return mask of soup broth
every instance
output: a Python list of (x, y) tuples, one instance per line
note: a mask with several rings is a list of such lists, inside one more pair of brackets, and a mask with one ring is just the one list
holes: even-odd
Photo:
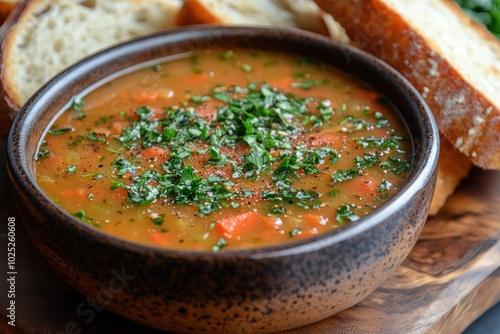
[(52, 125), (40, 145), (35, 163), (37, 182), (55, 203), (81, 220), (106, 232), (131, 241), (176, 249), (211, 251), (263, 247), (318, 235), (357, 220), (380, 206), (400, 189), (411, 166), (411, 144), (403, 123), (386, 99), (377, 92), (346, 74), (318, 61), (277, 53), (243, 50), (211, 50), (196, 52), (175, 60), (166, 61), (125, 74), (74, 100)]

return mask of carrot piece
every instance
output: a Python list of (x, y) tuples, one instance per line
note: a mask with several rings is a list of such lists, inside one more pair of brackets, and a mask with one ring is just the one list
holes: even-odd
[(380, 185), (371, 178), (366, 176), (360, 176), (348, 181), (352, 189), (353, 193), (363, 198), (375, 195), (379, 186)]
[(59, 194), (61, 194), (61, 198), (71, 200), (83, 200), (87, 198), (86, 188), (77, 188), (75, 189), (68, 189), (64, 190)]
[(164, 111), (162, 109), (158, 108), (151, 108), (150, 106), (150, 108), (153, 113), (153, 114), (150, 118), (151, 121), (163, 119), (164, 117)]
[(114, 197), (115, 196), (119, 197), (123, 199), (129, 198), (128, 197), (128, 193), (125, 188), (120, 187), (113, 190)]
[(320, 226), (325, 225), (327, 221), (323, 216), (311, 214), (303, 214), (302, 216), (302, 220), (308, 228), (309, 227), (314, 228)]
[(225, 238), (230, 239), (236, 238), (239, 236), (247, 235), (260, 229), (273, 226), (269, 218), (258, 213), (251, 211), (233, 217), (229, 217), (224, 219), (218, 220), (215, 226), (216, 230), (220, 232)]
[(111, 128), (114, 134), (121, 134), (124, 129), (130, 127), (130, 123), (125, 121), (116, 121), (111, 124)]
[(64, 168), (64, 164), (61, 158), (57, 156), (52, 156), (48, 157), (38, 161), (39, 165), (45, 166), (46, 168), (51, 169), (60, 169)]
[(134, 174), (130, 172), (126, 172), (122, 177), (122, 181), (129, 181)]
[(203, 73), (198, 73), (193, 75), (189, 78), (189, 82), (196, 83), (202, 83), (207, 81), (211, 78), (208, 73), (201, 72)]
[(160, 92), (156, 90), (143, 88), (138, 88), (134, 90), (133, 90), (130, 96), (135, 102), (144, 103), (150, 103), (154, 102), (159, 98), (160, 94)]
[(201, 105), (197, 107), (195, 111), (196, 115), (205, 119), (215, 119), (217, 115), (217, 106), (221, 104), (219, 102), (212, 99), (211, 100), (203, 101)]
[(355, 93), (354, 95), (370, 101), (375, 101), (379, 99), (380, 99), (380, 95), (378, 92), (366, 89), (359, 88), (361, 89), (355, 89)]
[(157, 162), (162, 163), (168, 160), (169, 158), (168, 154), (166, 149), (157, 146), (154, 146), (141, 150), (141, 157), (146, 160), (148, 160), (155, 159)]
[(302, 214), (302, 220), (303, 224), (302, 227), (298, 233), (294, 235), (294, 239), (302, 239), (316, 235), (320, 233), (321, 227), (325, 225), (329, 220), (323, 217), (323, 216), (311, 214)]

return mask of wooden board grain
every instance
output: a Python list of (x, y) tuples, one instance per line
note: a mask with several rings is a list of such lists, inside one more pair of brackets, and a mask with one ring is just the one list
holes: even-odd
[[(310, 333), (318, 334), (359, 333), (459, 333), (500, 299), (500, 172), (475, 170), (451, 198), (438, 216), (429, 219), (417, 244), (403, 264), (384, 285), (359, 304), (330, 318), (315, 324), (287, 332), (287, 334)], [(20, 221), (16, 225), (16, 262), (18, 274), (16, 284), (16, 328), (8, 326), (5, 312), (7, 304), (5, 280), (0, 280), (0, 333), (64, 333), (69, 328), (79, 329), (81, 333), (113, 333), (130, 334), (134, 333), (155, 334), (161, 333), (131, 322), (103, 310), (97, 310), (92, 317), (80, 315), (76, 308), (83, 303), (88, 303), (87, 299), (77, 293), (51, 270), (32, 245)], [(9, 192), (5, 165), (5, 142), (0, 141), (0, 219), (4, 222), (10, 217), (18, 217)], [(0, 241), (0, 268), (6, 268), (6, 244)], [(1, 224), (0, 236), (6, 233), (6, 224)]]

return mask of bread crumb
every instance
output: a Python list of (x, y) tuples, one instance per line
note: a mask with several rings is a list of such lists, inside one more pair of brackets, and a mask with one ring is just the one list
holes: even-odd
[(427, 98), (429, 91), (430, 91), (428, 87), (424, 87), (423, 89), (422, 96), (424, 99)]
[(435, 60), (430, 58), (426, 60), (429, 62), (430, 67), (428, 72), (429, 76), (433, 77), (437, 77), (439, 76), (438, 67), (438, 62)]
[(455, 143), (455, 147), (460, 148), (462, 146), (463, 142), (463, 138), (461, 137), (460, 137), (456, 139)]
[(479, 116), (474, 116), (473, 119), (473, 124), (476, 126), (481, 124), (485, 122), (484, 118), (483, 118)]

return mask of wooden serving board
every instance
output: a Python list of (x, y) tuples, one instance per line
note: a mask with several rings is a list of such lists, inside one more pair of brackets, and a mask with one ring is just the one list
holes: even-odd
[[(361, 303), (330, 318), (315, 324), (287, 332), (287, 334), (310, 333), (318, 334), (355, 333), (459, 333), (483, 313), (500, 300), (500, 172), (473, 170), (470, 176), (450, 199), (439, 215), (429, 219), (417, 245), (403, 264), (385, 284)], [(92, 317), (88, 314), (83, 316), (77, 311), (78, 305), (88, 302), (54, 273), (37, 252), (28, 237), (21, 222), (16, 222), (16, 328), (7, 325), (6, 309), (8, 305), (6, 279), (0, 279), (0, 333), (111, 333), (130, 334), (134, 333), (155, 334), (161, 333), (139, 325), (102, 310), (95, 311)], [(7, 217), (20, 217), (14, 207), (8, 184), (5, 162), (5, 142), (0, 140), (0, 237), (6, 233)], [(7, 246), (4, 238), (0, 238), (0, 267), (5, 273), (7, 266)]]

